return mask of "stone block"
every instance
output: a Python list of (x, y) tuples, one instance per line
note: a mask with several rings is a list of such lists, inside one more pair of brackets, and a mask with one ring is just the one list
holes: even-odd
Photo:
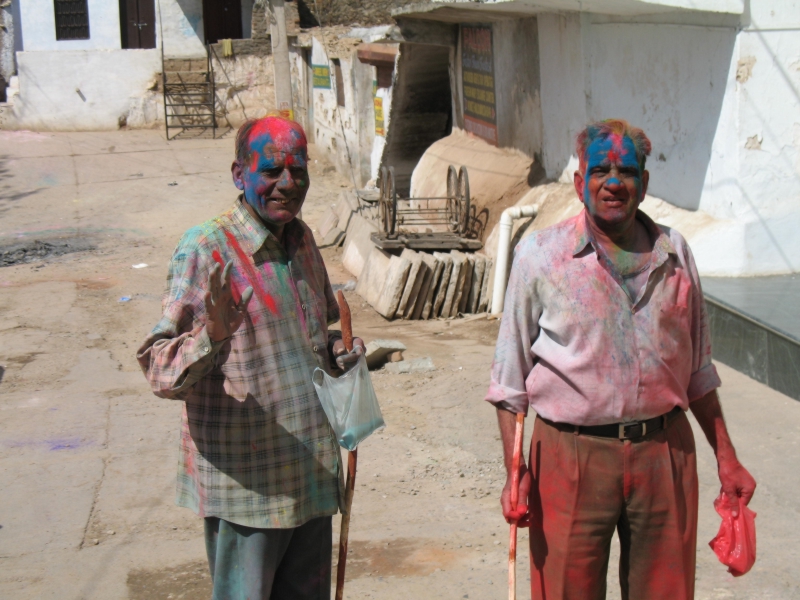
[(359, 207), (358, 199), (354, 192), (347, 190), (343, 190), (336, 205), (336, 212), (338, 219), (340, 229), (350, 232), (348, 230), (351, 218), (357, 211)]
[[(330, 231), (338, 226), (339, 220), (338, 214), (336, 212), (333, 204), (324, 214), (318, 225), (317, 231), (318, 229), (319, 238), (324, 239)], [(343, 232), (345, 231), (346, 227), (338, 228)]]
[(401, 256), (407, 259), (411, 262), (411, 266), (404, 291), (398, 308), (397, 315), (407, 320), (413, 310), (419, 290), (422, 284), (427, 266), (423, 263), (421, 254), (407, 248), (402, 251)]
[(336, 246), (342, 243), (345, 237), (345, 232), (337, 227), (333, 227), (333, 228), (329, 230), (322, 240), (321, 247)]
[(386, 364), (385, 369), (388, 372), (394, 374), (422, 373), (435, 371), (435, 367), (431, 358), (429, 357), (415, 359), (402, 361), (394, 363), (390, 363)]
[(468, 299), (468, 309), (464, 312), (471, 313), (477, 313), (481, 294), (486, 264), (486, 257), (480, 254), (474, 254), (475, 263), (472, 282)]
[(382, 292), (388, 270), (391, 257), (388, 253), (381, 249), (373, 247), (356, 285), (355, 291), (372, 306), (376, 305)]
[(392, 256), (390, 260), (385, 282), (379, 298), (374, 307), (378, 313), (390, 320), (394, 318), (402, 296), (411, 266), (410, 260), (402, 257)]
[(387, 362), (399, 362), (403, 360), (403, 352), (401, 351), (395, 351), (387, 356)]
[(460, 291), (458, 306), (458, 313), (465, 314), (468, 312), (467, 305), (469, 294), (471, 288), (475, 263), (474, 254), (466, 254), (467, 262), (464, 267), (465, 271), (464, 276), (464, 281)]
[(406, 346), (401, 342), (397, 340), (379, 339), (375, 339), (366, 344), (366, 354), (365, 356), (368, 368), (373, 369), (382, 366), (390, 356), (397, 352), (401, 353), (406, 350)]
[(442, 263), (443, 267), (441, 277), (437, 286), (431, 312), (429, 318), (437, 318), (441, 313), (448, 289), (450, 279), (452, 274), (453, 264), (453, 259), (449, 254), (439, 253), (433, 253)]
[(352, 274), (358, 278), (371, 251), (375, 247), (370, 238), (371, 233), (378, 231), (378, 227), (377, 223), (367, 220), (357, 215), (352, 215), (347, 231), (342, 260), (343, 266)]
[(491, 299), (493, 290), (492, 271), (493, 260), (487, 256), (485, 259), (486, 263), (484, 273), (484, 278), (481, 287), (481, 293), (478, 308), (478, 312), (487, 312), (491, 311)]
[(454, 315), (458, 310), (457, 296), (460, 297), (459, 293), (463, 285), (465, 269), (465, 265), (467, 262), (466, 257), (463, 253), (454, 250), (450, 253), (453, 263), (452, 270), (446, 293), (445, 299), (442, 305), (441, 318), (448, 318)]
[(425, 275), (412, 313), (410, 319), (417, 320), (423, 318), (423, 312), (427, 303), (429, 313), (430, 306), (437, 279), (441, 274), (442, 263), (431, 254), (424, 253), (420, 253), (423, 261), (426, 266)]

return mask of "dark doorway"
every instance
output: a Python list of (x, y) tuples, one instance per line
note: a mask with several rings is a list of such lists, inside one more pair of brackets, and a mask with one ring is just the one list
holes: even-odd
[(221, 39), (242, 39), (242, 23), (241, 0), (203, 0), (203, 15), (205, 39), (206, 43), (216, 43)]
[(120, 14), (122, 49), (151, 49), (156, 47), (156, 37), (155, 28), (156, 24), (155, 5), (154, 0), (120, 0)]
[(435, 142), (451, 133), (452, 125), (452, 106), (449, 69), (450, 47), (407, 43), (401, 45), (391, 107), (391, 121), (382, 160), (383, 165), (394, 167), (398, 194), (405, 197), (409, 194), (412, 171), (427, 148)]

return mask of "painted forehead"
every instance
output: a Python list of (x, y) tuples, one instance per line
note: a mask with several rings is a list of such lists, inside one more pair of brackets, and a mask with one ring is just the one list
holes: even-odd
[(637, 157), (635, 143), (627, 136), (615, 133), (604, 137), (597, 138), (587, 147), (586, 151), (585, 160), (587, 167), (608, 163), (622, 165), (630, 165), (639, 167), (639, 162)]
[(271, 119), (267, 118), (255, 124), (249, 135), (249, 144), (252, 149), (257, 150), (268, 147), (273, 152), (291, 153), (306, 152), (307, 144), (305, 136), (298, 126), (282, 119)]

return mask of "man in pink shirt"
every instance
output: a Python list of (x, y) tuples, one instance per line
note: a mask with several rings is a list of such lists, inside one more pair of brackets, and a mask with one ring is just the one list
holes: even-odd
[[(690, 600), (694, 595), (698, 489), (694, 438), (685, 412), (691, 409), (716, 454), (722, 488), (734, 507), (750, 501), (757, 484), (738, 460), (725, 424), (716, 390), (721, 383), (712, 361), (707, 314), (693, 255), (679, 232), (656, 224), (637, 208), (646, 194), (649, 176), (644, 167), (652, 146), (643, 131), (619, 119), (590, 124), (576, 139), (581, 168), (574, 176), (575, 188), (586, 209), (581, 214), (531, 235), (517, 246), (510, 277), (487, 400), (496, 406), (508, 474), (500, 502), (506, 520), (530, 525), (532, 599), (605, 599), (610, 545), (615, 529), (621, 542), (620, 583), (624, 600)], [(510, 504), (515, 413), (526, 412), (531, 406), (536, 413), (529, 465), (520, 467), (519, 506), (513, 511)]]

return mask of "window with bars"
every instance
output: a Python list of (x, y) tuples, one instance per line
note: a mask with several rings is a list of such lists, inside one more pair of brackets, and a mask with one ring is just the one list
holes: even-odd
[(56, 32), (56, 39), (60, 41), (63, 40), (77, 40), (90, 38), (89, 27), (88, 0), (54, 0)]

